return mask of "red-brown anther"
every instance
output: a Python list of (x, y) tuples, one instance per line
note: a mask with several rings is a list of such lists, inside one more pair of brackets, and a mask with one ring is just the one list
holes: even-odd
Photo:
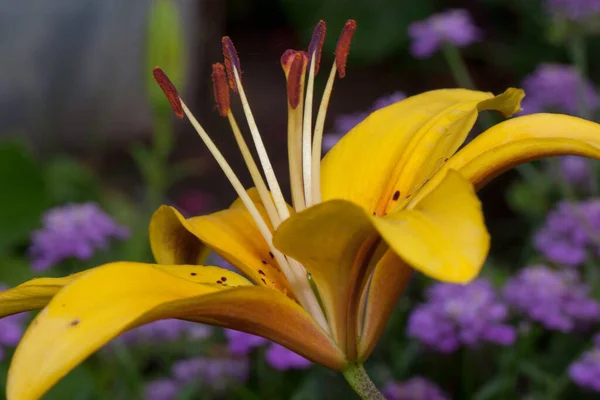
[(296, 55), (297, 51), (292, 49), (288, 49), (282, 54), (281, 59), (281, 65), (287, 79), (289, 75), (290, 69)]
[(153, 75), (156, 81), (164, 93), (169, 102), (171, 107), (178, 118), (184, 118), (184, 112), (182, 107), (180, 98), (178, 94), (177, 90), (168, 77), (161, 68), (155, 67), (153, 70)]
[(304, 76), (306, 67), (306, 55), (298, 51), (295, 54), (291, 64), (287, 78), (287, 92), (289, 105), (295, 110), (299, 104), (301, 91), (302, 81)]
[(214, 95), (215, 100), (220, 116), (226, 117), (230, 110), (230, 103), (229, 88), (226, 74), (224, 65), (220, 63), (215, 63), (212, 67), (212, 76)]
[(231, 39), (227, 36), (222, 37), (222, 48), (227, 74), (229, 78), (229, 85), (231, 89), (235, 92), (237, 92), (237, 86), (235, 81), (234, 68), (238, 73), (240, 81), (241, 79), (241, 71), (239, 58), (236, 50)]
[(335, 57), (336, 65), (340, 79), (341, 78), (345, 77), (346, 70), (347, 58), (349, 54), (350, 46), (352, 38), (356, 29), (356, 21), (352, 20), (348, 20), (345, 24), (339, 37), (336, 47)]
[(308, 49), (308, 53), (311, 58), (314, 53), (315, 61), (315, 76), (318, 73), (321, 59), (321, 54), (326, 33), (326, 23), (321, 19), (314, 29), (313, 33)]

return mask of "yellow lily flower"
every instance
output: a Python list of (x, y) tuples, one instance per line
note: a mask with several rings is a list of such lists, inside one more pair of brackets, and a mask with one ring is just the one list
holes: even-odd
[[(511, 119), (492, 127), (459, 151), (480, 110), (496, 110), (508, 117), (520, 109), (523, 90), (509, 89), (501, 95), (462, 89), (437, 90), (417, 95), (377, 111), (352, 130), (320, 161), (322, 135), (326, 112), (336, 73), (343, 77), (355, 22), (348, 20), (342, 32), (313, 131), (312, 126), (313, 87), (325, 32), (325, 23), (318, 23), (308, 53), (290, 50), (281, 59), (287, 81), (289, 122), (288, 129), (292, 206), (287, 204), (272, 168), (242, 85), (240, 64), (231, 40), (223, 38), (225, 63), (212, 66), (215, 95), (220, 115), (227, 117), (256, 187), (246, 191), (217, 148), (186, 106), (164, 73), (156, 68), (155, 76), (178, 116), (187, 116), (240, 196), (228, 209), (209, 215), (185, 219), (176, 209), (164, 205), (155, 212), (149, 226), (151, 247), (157, 264), (115, 262), (67, 277), (35, 279), (0, 294), (0, 316), (43, 308), (29, 327), (15, 353), (9, 372), (7, 391), (8, 400), (36, 400), (80, 362), (122, 332), (159, 319), (176, 318), (241, 330), (268, 338), (324, 366), (342, 373), (362, 398), (382, 398), (361, 367), (372, 352), (397, 301), (414, 270), (444, 281), (466, 283), (478, 275), (489, 250), (489, 239), (476, 191), (499, 174), (518, 164), (546, 156), (572, 154), (600, 158), (600, 125), (577, 118), (553, 114), (538, 114)], [(255, 162), (229, 106), (230, 88), (239, 94), (262, 171)], [(219, 254), (241, 271), (245, 276), (217, 267), (200, 265), (207, 248)]]

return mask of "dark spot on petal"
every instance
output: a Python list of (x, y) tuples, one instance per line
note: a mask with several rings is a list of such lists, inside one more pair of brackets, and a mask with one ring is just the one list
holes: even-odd
[(198, 274), (194, 272), (193, 272), (189, 274), (192, 276), (196, 276)]
[(444, 162), (447, 162), (448, 160), (448, 158), (446, 158), (445, 157)]
[(221, 284), (224, 283), (220, 280), (217, 280), (216, 282), (217, 284)]
[(269, 254), (271, 258), (274, 258), (275, 257), (273, 253), (270, 251), (269, 250)]
[(75, 327), (73, 326), (77, 326), (80, 322), (80, 319), (76, 318), (78, 319), (75, 319), (70, 322), (70, 326)]
[(266, 285), (266, 280), (263, 278), (261, 278), (261, 281), (264, 282), (262, 283)]
[(411, 196), (411, 194), (408, 194), (406, 197), (406, 199), (410, 198)]
[(258, 270), (259, 274), (264, 275), (262, 276), (266, 276), (266, 275), (263, 270)]
[(267, 264), (267, 261), (263, 260), (260, 261), (265, 265)]
[(400, 191), (397, 190), (393, 195), (393, 200), (396, 201), (399, 199), (400, 195)]
[(372, 215), (375, 216), (376, 216), (376, 212), (373, 212)]
[(227, 282), (227, 278), (225, 277), (221, 277), (221, 281), (225, 282), (226, 280)]

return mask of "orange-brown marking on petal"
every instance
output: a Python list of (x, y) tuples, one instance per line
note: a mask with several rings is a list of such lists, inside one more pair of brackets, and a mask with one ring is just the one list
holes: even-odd
[(231, 89), (235, 92), (237, 92), (237, 86), (235, 81), (234, 68), (238, 73), (240, 81), (241, 79), (241, 70), (239, 58), (236, 50), (231, 39), (227, 36), (222, 37), (222, 49), (226, 68), (229, 79), (229, 85)]
[(350, 47), (351, 41), (356, 29), (356, 21), (349, 19), (345, 24), (339, 37), (336, 47), (335, 57), (336, 65), (340, 79), (341, 78), (345, 77), (346, 71), (347, 58), (349, 54)]
[(321, 59), (321, 55), (326, 33), (326, 23), (321, 19), (314, 29), (313, 33), (308, 49), (308, 53), (310, 57), (315, 57), (315, 76), (318, 73)]
[(212, 76), (214, 95), (215, 100), (220, 116), (226, 117), (230, 110), (230, 103), (229, 88), (226, 74), (224, 65), (220, 63), (215, 63), (212, 67)]
[(156, 81), (160, 87), (163, 91), (169, 103), (175, 114), (179, 118), (183, 118), (184, 114), (180, 99), (177, 90), (173, 84), (168, 77), (160, 67), (155, 67), (153, 70), (153, 75)]

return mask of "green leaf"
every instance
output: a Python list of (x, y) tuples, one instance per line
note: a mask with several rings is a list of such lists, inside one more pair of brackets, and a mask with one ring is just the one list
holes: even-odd
[(40, 225), (40, 217), (49, 204), (48, 195), (41, 168), (22, 145), (16, 143), (6, 142), (0, 144), (0, 190), (2, 194), (0, 198), (0, 252), (6, 247), (25, 240), (31, 231)]

